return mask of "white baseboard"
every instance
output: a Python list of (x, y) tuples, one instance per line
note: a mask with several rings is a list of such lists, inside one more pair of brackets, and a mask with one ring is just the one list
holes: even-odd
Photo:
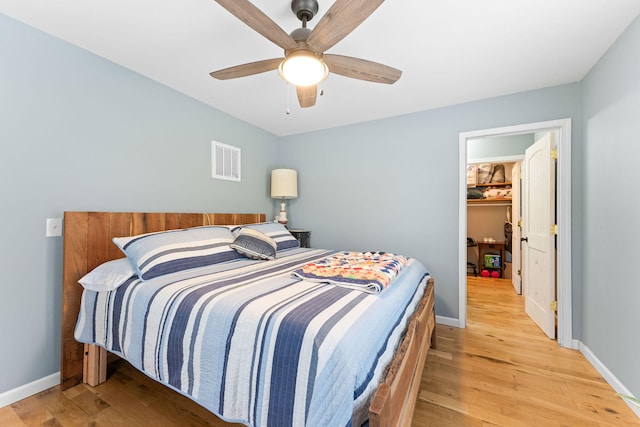
[[(624, 385), (596, 356), (585, 344), (578, 340), (579, 345), (578, 349), (592, 365), (603, 377), (612, 388), (618, 393), (636, 398)], [(623, 399), (636, 415), (640, 419), (640, 408), (626, 399)]]
[(60, 372), (57, 372), (46, 377), (41, 378), (32, 382), (7, 391), (0, 394), (0, 408), (6, 406), (10, 405), (18, 401), (60, 384)]
[(447, 325), (445, 326), (459, 327), (459, 319), (447, 317), (436, 315), (436, 323), (438, 324)]

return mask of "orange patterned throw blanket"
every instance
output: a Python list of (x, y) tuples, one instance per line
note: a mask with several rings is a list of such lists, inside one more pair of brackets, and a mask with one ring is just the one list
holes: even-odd
[(305, 280), (316, 282), (323, 282), (361, 290), (370, 293), (378, 293), (385, 289), (397, 276), (407, 263), (407, 259), (403, 256), (384, 252), (342, 252), (306, 265), (292, 272), (292, 276)]

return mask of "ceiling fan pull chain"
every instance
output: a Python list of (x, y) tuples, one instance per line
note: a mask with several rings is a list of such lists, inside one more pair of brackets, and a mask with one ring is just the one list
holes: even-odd
[(285, 85), (287, 86), (286, 101), (286, 111), (285, 109), (286, 115), (290, 115), (290, 86), (292, 86), (288, 83)]

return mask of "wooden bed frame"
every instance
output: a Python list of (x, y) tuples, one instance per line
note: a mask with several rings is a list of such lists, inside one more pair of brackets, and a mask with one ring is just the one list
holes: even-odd
[[(80, 302), (83, 289), (78, 280), (85, 274), (104, 262), (125, 256), (112, 242), (112, 238), (174, 229), (208, 225), (239, 225), (265, 221), (265, 214), (185, 213), (126, 213), (104, 212), (64, 212), (63, 294), (61, 350), (61, 373), (60, 386), (63, 391), (82, 382), (94, 386), (106, 381), (107, 351), (98, 346), (78, 343), (74, 338), (74, 330), (80, 308)], [(430, 346), (435, 348), (435, 335), (434, 284), (431, 278), (424, 295), (409, 323), (405, 335), (369, 408), (370, 426), (410, 426), (426, 357)]]

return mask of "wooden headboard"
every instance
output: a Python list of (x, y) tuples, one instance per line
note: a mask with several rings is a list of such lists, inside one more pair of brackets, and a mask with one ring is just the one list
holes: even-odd
[(104, 212), (64, 212), (63, 263), (63, 294), (61, 344), (61, 389), (64, 390), (82, 382), (83, 368), (83, 345), (74, 340), (74, 331), (80, 307), (80, 303), (83, 287), (77, 282), (80, 278), (97, 266), (107, 261), (125, 256), (112, 241), (112, 237), (129, 236), (145, 233), (210, 225), (237, 225), (262, 222), (266, 220), (266, 214), (188, 213), (126, 213)]

